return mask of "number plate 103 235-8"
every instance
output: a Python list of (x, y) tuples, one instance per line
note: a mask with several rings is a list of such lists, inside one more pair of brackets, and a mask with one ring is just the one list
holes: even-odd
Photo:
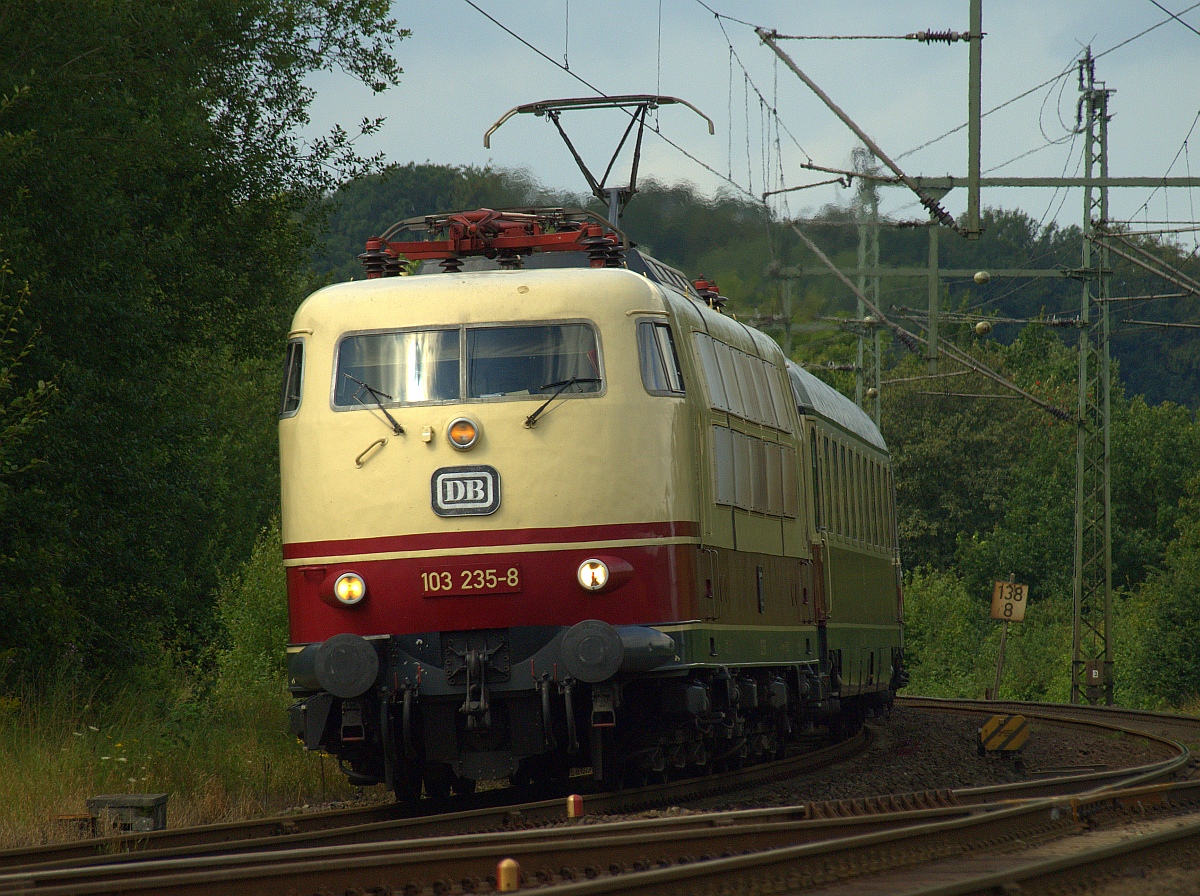
[(521, 592), (523, 583), (521, 570), (518, 564), (504, 564), (494, 567), (472, 564), (422, 568), (420, 572), (422, 592), (427, 597), (500, 594)]

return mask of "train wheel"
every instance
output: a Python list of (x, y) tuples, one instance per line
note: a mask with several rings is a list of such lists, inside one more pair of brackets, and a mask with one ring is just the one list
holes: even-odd
[(473, 779), (458, 776), (454, 776), (450, 785), (453, 792), (456, 796), (468, 796), (473, 795), (476, 791), (477, 785), (477, 781)]
[(424, 779), (425, 794), (429, 799), (437, 801), (444, 801), (448, 799), (451, 793), (454, 776), (449, 766), (443, 763), (430, 763), (425, 770)]
[(422, 782), (422, 778), (419, 770), (406, 766), (396, 771), (394, 779), (394, 792), (398, 802), (403, 803), (415, 804), (420, 799)]
[(847, 739), (857, 734), (863, 726), (863, 714), (861, 708), (850, 701), (843, 701), (840, 715), (830, 726), (830, 731), (838, 738)]

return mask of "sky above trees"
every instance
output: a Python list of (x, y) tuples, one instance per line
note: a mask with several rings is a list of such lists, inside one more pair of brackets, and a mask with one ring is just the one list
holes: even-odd
[[(525, 115), (506, 123), (485, 151), (482, 134), (501, 114), (520, 104), (557, 97), (634, 93), (674, 94), (693, 103), (715, 121), (716, 134), (710, 137), (702, 120), (681, 107), (664, 108), (656, 120), (664, 135), (700, 160), (695, 162), (654, 134), (646, 135), (642, 172), (668, 182), (689, 181), (709, 195), (719, 188), (752, 194), (829, 179), (799, 166), (807, 160), (831, 167), (848, 167), (856, 139), (774, 56), (745, 22), (797, 35), (897, 35), (925, 30), (968, 30), (966, 2), (793, 4), (684, 0), (595, 4), (550, 0), (516, 6), (488, 0), (414, 0), (393, 6), (393, 13), (414, 35), (403, 45), (405, 76), (400, 86), (378, 98), (341, 76), (321, 72), (308, 81), (317, 93), (310, 133), (315, 137), (336, 121), (389, 116), (381, 132), (361, 145), (385, 152), (391, 160), (524, 168), (549, 189), (582, 191), (586, 184), (550, 123)], [(984, 118), (982, 166), (997, 176), (1053, 176), (1077, 174), (1084, 141), (1073, 137), (1078, 94), (1075, 61), (1088, 45), (1098, 57), (1097, 77), (1113, 89), (1110, 157), (1113, 175), (1200, 175), (1183, 144), (1200, 111), (1200, 7), (1184, 0), (1162, 4), (1183, 19), (1176, 20), (1151, 0), (1050, 4), (1020, 0), (984, 0), (983, 109), (987, 111), (1035, 87), (1027, 96)], [(783, 43), (796, 62), (890, 154), (913, 173), (935, 176), (967, 173), (966, 138), (964, 130), (915, 153), (908, 152), (967, 121), (967, 44), (931, 45), (892, 40), (798, 40)], [(1113, 218), (1193, 220), (1198, 191), (1143, 189), (1115, 191)], [(1081, 190), (989, 190), (984, 204), (1024, 210), (1038, 219), (1078, 224), (1083, 212)], [(602, 171), (625, 126), (620, 112), (567, 114), (563, 121), (590, 166)], [(842, 187), (826, 186), (791, 194), (779, 209), (795, 215), (850, 197)], [(884, 212), (912, 218), (920, 212), (905, 190), (885, 190)], [(957, 190), (944, 203), (957, 216), (965, 207), (965, 191)], [(612, 180), (622, 183), (628, 172), (628, 146)], [(545, 54), (525, 46), (501, 24)], [(778, 126), (768, 110), (778, 108)]]

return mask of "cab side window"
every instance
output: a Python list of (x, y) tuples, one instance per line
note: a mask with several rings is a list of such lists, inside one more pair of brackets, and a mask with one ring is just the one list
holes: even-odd
[(303, 340), (297, 339), (289, 342), (286, 350), (279, 417), (293, 416), (300, 408), (303, 371), (304, 344)]
[(640, 321), (637, 330), (640, 363), (642, 379), (647, 392), (655, 395), (680, 396), (685, 393), (683, 377), (672, 333), (667, 323), (654, 321)]

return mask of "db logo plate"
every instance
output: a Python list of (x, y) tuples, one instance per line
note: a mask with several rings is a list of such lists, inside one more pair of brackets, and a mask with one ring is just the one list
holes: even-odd
[(470, 466), (447, 467), (436, 470), (431, 479), (431, 501), (434, 512), (441, 516), (478, 515), (490, 515), (499, 508), (501, 499), (499, 474), (493, 467), (485, 465)]

